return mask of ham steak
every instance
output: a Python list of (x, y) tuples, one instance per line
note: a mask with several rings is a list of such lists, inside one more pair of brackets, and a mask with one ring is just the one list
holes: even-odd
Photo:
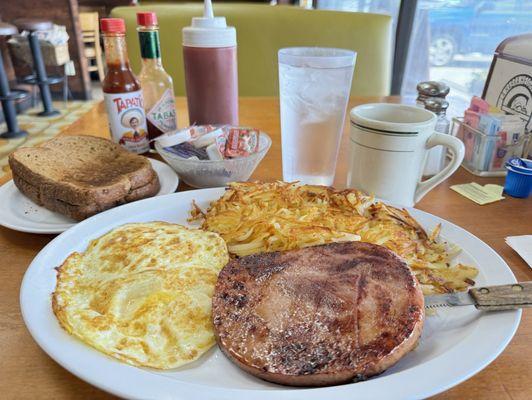
[(359, 380), (381, 373), (414, 348), (421, 334), (424, 318), (424, 298), (418, 283), (408, 267), (396, 254), (381, 246), (360, 242), (342, 242), (283, 252), (262, 253), (231, 260), (220, 273), (213, 298), (213, 321), (217, 342), (226, 356), (244, 370), (263, 379), (280, 384), (299, 386), (325, 386)]

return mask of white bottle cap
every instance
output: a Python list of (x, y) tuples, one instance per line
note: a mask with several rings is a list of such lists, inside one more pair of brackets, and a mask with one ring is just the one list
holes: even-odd
[(236, 31), (234, 27), (227, 26), (225, 17), (214, 17), (212, 7), (211, 0), (204, 0), (204, 17), (193, 17), (191, 26), (183, 28), (183, 46), (192, 47), (216, 48), (221, 47), (233, 47), (237, 45), (236, 38)]

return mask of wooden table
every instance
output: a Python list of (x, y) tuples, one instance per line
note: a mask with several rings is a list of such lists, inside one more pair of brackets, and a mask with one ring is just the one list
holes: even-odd
[[(37, 346), (24, 327), (19, 308), (19, 289), (24, 272), (33, 258), (54, 236), (28, 234), (0, 228), (0, 281), (2, 286), (0, 292), (0, 351), (2, 368), (0, 375), (0, 397), (6, 399), (95, 399), (112, 398), (108, 394), (80, 380), (58, 365)], [(459, 169), (452, 177), (429, 193), (416, 207), (437, 215), (461, 226), (482, 239), (498, 252), (510, 266), (518, 280), (532, 280), (532, 269), (503, 241), (507, 235), (532, 234), (532, 199), (525, 200), (508, 197), (503, 201), (483, 206), (477, 205), (449, 189), (449, 185), (474, 181), (481, 183), (504, 183), (502, 178), (479, 178)], [(436, 397), (438, 399), (468, 399), (521, 400), (532, 399), (532, 313), (524, 312), (519, 330), (510, 345), (491, 365), (475, 376), (458, 386)], [(251, 178), (269, 181), (282, 178), (281, 167), (281, 149), (278, 100), (270, 98), (241, 98), (241, 123), (261, 128), (270, 134), (273, 140), (272, 148)], [(95, 134), (104, 136), (108, 134), (106, 117), (101, 104), (66, 130), (66, 134)], [(345, 185), (347, 147), (346, 142), (348, 129), (346, 124), (335, 183), (338, 188)], [(186, 125), (186, 102), (182, 98), (177, 100), (180, 127)], [(363, 103), (398, 99), (353, 98), (350, 106)]]

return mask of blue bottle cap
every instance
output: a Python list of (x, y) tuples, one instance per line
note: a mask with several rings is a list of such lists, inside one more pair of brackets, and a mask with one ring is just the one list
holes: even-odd
[(515, 157), (510, 159), (506, 162), (506, 166), (511, 168), (517, 171), (519, 171), (527, 173), (527, 172), (532, 173), (532, 161), (524, 158)]
[(504, 192), (513, 197), (522, 198), (527, 198), (532, 191), (532, 168), (525, 168), (518, 166), (512, 166), (507, 163), (506, 168), (508, 170), (505, 182)]

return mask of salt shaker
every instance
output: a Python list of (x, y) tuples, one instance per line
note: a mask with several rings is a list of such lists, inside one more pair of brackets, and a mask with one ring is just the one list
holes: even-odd
[[(435, 113), (437, 116), (437, 120), (434, 131), (445, 134), (449, 134), (450, 122), (447, 118), (446, 113), (449, 103), (444, 99), (440, 97), (429, 97), (424, 100), (425, 109)], [(436, 174), (442, 170), (445, 164), (445, 160), (446, 154), (442, 146), (437, 146), (427, 151), (427, 157), (423, 173), (426, 176), (431, 176)]]
[(450, 90), (449, 86), (442, 82), (432, 81), (428, 81), (424, 82), (420, 82), (417, 86), (418, 96), (416, 100), (416, 105), (421, 108), (425, 108), (425, 100), (431, 97), (444, 98), (448, 95)]

